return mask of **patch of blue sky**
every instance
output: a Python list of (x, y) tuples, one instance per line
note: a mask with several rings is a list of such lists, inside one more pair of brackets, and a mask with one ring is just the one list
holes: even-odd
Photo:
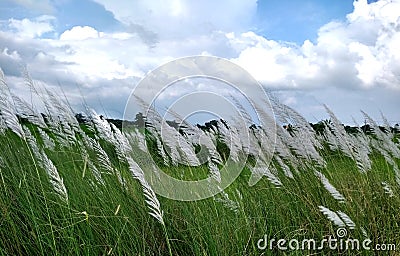
[(318, 34), (318, 29), (325, 24), (333, 20), (345, 20), (347, 13), (351, 13), (353, 9), (353, 0), (336, 1), (328, 0), (310, 0), (300, 1), (294, 0), (290, 1), (274, 0), (258, 0), (256, 23), (257, 31), (267, 39), (280, 41), (293, 42), (301, 45), (305, 40), (316, 41)]
[(63, 4), (61, 8), (57, 9), (57, 17), (59, 25), (59, 29), (63, 31), (70, 29), (75, 26), (89, 26), (94, 28), (99, 31), (108, 32), (114, 31), (122, 29), (122, 24), (114, 18), (113, 14), (105, 9), (102, 5), (91, 1), (85, 0), (70, 0)]
[(28, 8), (13, 1), (7, 0), (3, 1), (0, 1), (0, 26), (3, 28), (7, 27), (10, 19), (14, 19), (18, 20), (27, 19), (33, 20), (42, 15), (48, 15), (56, 17), (52, 23), (52, 24), (55, 31), (51, 33), (46, 33), (42, 35), (42, 38), (50, 38), (55, 36), (53, 35), (59, 35), (75, 26), (89, 26), (94, 28), (99, 31), (108, 32), (123, 30), (123, 26), (119, 21), (115, 19), (113, 14), (105, 9), (104, 6), (89, 0), (69, 0), (63, 1), (58, 4), (54, 3), (52, 11), (44, 11), (41, 9)]

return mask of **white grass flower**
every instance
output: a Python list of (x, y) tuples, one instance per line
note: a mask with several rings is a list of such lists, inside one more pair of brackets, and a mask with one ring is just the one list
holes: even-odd
[(322, 146), (318, 140), (315, 133), (313, 129), (306, 119), (293, 109), (281, 103), (277, 100), (272, 100), (275, 114), (282, 123), (286, 124), (290, 124), (292, 128), (289, 132), (286, 131), (282, 132), (282, 129), (279, 129), (278, 136), (284, 137), (282, 141), (285, 141), (287, 146), (299, 157), (303, 158), (307, 161), (313, 161), (320, 166), (325, 166), (326, 163), (317, 150), (318, 149), (322, 148)]
[(126, 155), (129, 154), (132, 150), (132, 149), (127, 138), (114, 124), (110, 123), (113, 133), (113, 139), (111, 142), (114, 144), (117, 155), (117, 156), (121, 162), (122, 161), (124, 160)]
[(318, 171), (315, 171), (315, 175), (320, 179), (322, 183), (325, 188), (332, 196), (334, 198), (340, 202), (344, 202), (345, 200), (344, 196), (333, 186), (325, 176), (324, 174)]
[(97, 161), (100, 168), (105, 172), (109, 173), (109, 174), (113, 173), (114, 169), (110, 159), (108, 155), (101, 146), (98, 141), (95, 140), (91, 138), (89, 138), (89, 140), (91, 147), (95, 153), (97, 157)]
[(8, 128), (20, 137), (23, 137), (24, 135), (21, 125), (16, 114), (16, 110), (10, 92), (10, 90), (4, 79), (4, 74), (2, 70), (0, 68), (0, 117), (1, 121), (0, 125), (4, 126), (3, 127), (0, 131), (5, 129), (3, 128), (7, 127)]
[[(326, 122), (325, 125), (328, 126), (326, 130), (327, 134), (331, 137), (335, 137), (336, 138), (335, 142), (337, 146), (343, 153), (352, 158), (357, 163), (358, 169), (361, 173), (365, 173), (370, 167), (369, 161), (365, 158), (369, 158), (368, 154), (362, 146), (360, 146), (356, 137), (348, 134), (345, 130), (343, 126), (338, 119), (330, 109), (324, 104), (326, 110), (330, 116), (330, 122)], [(332, 139), (329, 139), (326, 141), (331, 142)], [(332, 133), (329, 132), (332, 130)]]
[(346, 214), (340, 211), (333, 211), (323, 206), (319, 206), (319, 210), (335, 225), (341, 227), (348, 227), (349, 229), (353, 229), (357, 226), (356, 225), (352, 219)]
[(393, 168), (395, 175), (395, 179), (398, 186), (400, 186), (400, 171), (397, 165), (394, 165)]
[(348, 215), (341, 211), (338, 211), (336, 212), (339, 216), (344, 222), (349, 229), (355, 229), (356, 225), (354, 222)]
[(214, 197), (214, 199), (215, 201), (220, 203), (226, 208), (237, 214), (239, 211), (239, 207), (240, 209), (238, 202), (234, 201), (230, 199), (228, 194), (226, 192), (222, 191), (221, 193)]
[(279, 166), (283, 171), (286, 177), (288, 177), (292, 179), (294, 179), (293, 173), (292, 172), (289, 166), (286, 164), (284, 162), (281, 158), (281, 157), (277, 155), (278, 156), (274, 156), (274, 160), (275, 159)]
[(60, 197), (64, 202), (68, 203), (69, 200), (67, 190), (64, 184), (62, 177), (60, 176), (58, 171), (56, 167), (53, 163), (47, 156), (44, 152), (43, 150), (41, 153), (42, 165), (43, 167), (46, 171), (50, 179), (50, 183), (51, 183), (55, 191)]
[(101, 117), (94, 111), (95, 110), (89, 109), (90, 115), (89, 117), (95, 129), (97, 130), (99, 137), (107, 141), (112, 141), (113, 139), (113, 134), (112, 129), (108, 121), (103, 118), (105, 117)]
[(219, 139), (229, 147), (230, 151), (229, 157), (235, 162), (239, 162), (239, 155), (243, 148), (243, 145), (241, 140), (239, 136), (239, 131), (234, 126), (230, 126), (226, 120), (224, 124), (222, 121), (218, 121), (217, 123), (218, 135)]
[(367, 232), (364, 227), (360, 227), (360, 229), (362, 233), (365, 238), (369, 238), (369, 236)]
[(54, 190), (65, 203), (69, 202), (67, 190), (64, 184), (63, 180), (58, 171), (56, 167), (46, 154), (43, 149), (40, 149), (35, 138), (33, 136), (28, 128), (23, 127), (24, 133), (27, 141), (31, 148), (33, 153), (37, 159), (40, 165), (46, 172), (49, 178), (50, 183), (53, 187)]
[(215, 164), (210, 160), (208, 162), (208, 168), (210, 172), (210, 177), (211, 177), (220, 183), (221, 181), (221, 176), (220, 171), (217, 165)]
[(159, 221), (163, 226), (165, 226), (163, 218), (163, 212), (161, 208), (160, 204), (154, 191), (145, 179), (144, 174), (142, 170), (139, 166), (132, 158), (128, 157), (127, 156), (127, 161), (129, 165), (129, 169), (133, 177), (138, 180), (142, 187), (146, 202), (149, 209), (149, 214)]
[(92, 173), (97, 183), (103, 185), (101, 186), (105, 186), (105, 182), (103, 178), (102, 177), (101, 173), (97, 168), (92, 161), (88, 159), (87, 162), (87, 166), (89, 170), (91, 170)]
[(319, 206), (320, 211), (335, 225), (341, 227), (345, 227), (346, 225), (345, 223), (340, 217), (337, 213), (323, 206)]
[(394, 195), (394, 193), (392, 189), (388, 183), (384, 181), (382, 182), (381, 182), (383, 189), (385, 193), (386, 194), (390, 197), (393, 197)]
[(375, 148), (379, 151), (384, 154), (388, 154), (392, 157), (399, 159), (400, 159), (400, 148), (393, 142), (391, 133), (389, 131), (386, 133), (382, 131), (381, 130), (377, 124), (369, 115), (362, 111), (361, 111), (363, 115), (369, 124), (372, 129), (372, 133), (377, 137), (378, 143), (374, 144)]
[(45, 148), (47, 149), (54, 150), (56, 146), (56, 145), (53, 139), (43, 130), (39, 127), (37, 127), (39, 134), (43, 142)]
[(26, 101), (19, 97), (15, 95), (12, 96), (13, 100), (14, 104), (15, 104), (16, 112), (19, 116), (26, 119), (31, 123), (36, 125), (41, 128), (47, 128), (47, 126), (42, 115), (35, 110), (33, 105), (28, 104)]
[(251, 186), (255, 185), (255, 182), (259, 180), (261, 177), (265, 176), (271, 183), (277, 187), (281, 187), (282, 185), (282, 183), (278, 177), (270, 171), (268, 166), (267, 165), (258, 163), (255, 167), (250, 167), (250, 169), (252, 173), (252, 175), (249, 181), (249, 185)]
[(148, 151), (146, 139), (145, 137), (138, 129), (134, 128), (134, 129), (127, 131), (125, 130), (123, 134), (125, 137), (130, 148), (131, 154), (141, 155), (142, 153), (146, 153), (146, 155), (150, 155), (150, 152)]

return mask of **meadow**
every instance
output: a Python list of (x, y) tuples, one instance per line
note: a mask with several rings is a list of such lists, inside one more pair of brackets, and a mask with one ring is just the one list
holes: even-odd
[[(400, 236), (400, 170), (399, 132), (386, 122), (378, 125), (367, 113), (363, 114), (369, 126), (344, 127), (332, 112), (326, 108), (329, 119), (312, 125), (294, 110), (277, 101), (272, 102), (277, 120), (273, 127), (249, 126), (247, 133), (249, 140), (246, 144), (235, 126), (218, 119), (203, 126), (186, 125), (176, 129), (169, 125), (161, 136), (161, 123), (156, 114), (147, 120), (144, 128), (129, 124), (123, 130), (88, 107), (78, 118), (64, 98), (27, 80), (33, 94), (42, 104), (40, 112), (37, 106), (18, 97), (10, 89), (0, 73), (0, 255), (398, 255)], [(181, 179), (196, 180), (212, 177), (216, 181), (221, 179), (219, 171), (229, 158), (246, 161), (239, 176), (223, 191), (209, 198), (193, 201), (176, 201), (156, 194), (141, 167), (149, 155), (160, 169), (171, 176)], [(370, 249), (339, 246), (329, 248), (327, 241), (323, 248), (290, 248), (300, 246), (302, 240), (313, 239), (317, 241), (340, 238), (367, 241)], [(278, 240), (301, 242), (279, 245)], [(266, 238), (268, 246), (263, 247)]]

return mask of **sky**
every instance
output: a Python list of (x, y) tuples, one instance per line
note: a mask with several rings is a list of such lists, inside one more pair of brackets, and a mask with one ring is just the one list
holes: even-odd
[[(194, 55), (210, 55), (228, 59), (244, 68), (270, 93), (298, 111), (312, 123), (327, 118), (323, 105), (327, 105), (344, 123), (363, 122), (362, 109), (381, 123), (381, 111), (391, 123), (400, 123), (400, 0), (359, 1), (343, 0), (339, 1), (327, 0), (223, 0), (217, 1), (159, 0), (1, 0), (0, 5), (0, 66), (5, 74), (7, 83), (19, 96), (30, 98), (30, 93), (24, 81), (24, 69), (28, 70), (35, 83), (62, 91), (77, 110), (83, 100), (98, 112), (114, 118), (122, 118), (127, 99), (140, 80), (152, 70), (174, 59)], [(168, 90), (161, 100), (169, 101), (185, 92), (178, 87)]]

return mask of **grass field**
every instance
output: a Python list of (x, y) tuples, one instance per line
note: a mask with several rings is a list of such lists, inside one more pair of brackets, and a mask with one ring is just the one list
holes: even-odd
[[(232, 132), (234, 128), (218, 122), (208, 130), (195, 129), (197, 133), (207, 136), (209, 144), (196, 144), (187, 136), (172, 129), (171, 135), (189, 142), (190, 152), (174, 151), (175, 144), (161, 141), (157, 130), (151, 127), (145, 131), (130, 127), (125, 134), (92, 111), (88, 111), (84, 122), (78, 122), (75, 115), (63, 99), (49, 92), (33, 89), (44, 105), (43, 116), (30, 104), (12, 95), (3, 78), (0, 88), (0, 255), (7, 255), (399, 255), (400, 242), (400, 177), (399, 166), (400, 152), (398, 138), (388, 127), (381, 129), (365, 114), (370, 129), (365, 133), (358, 128), (350, 134), (327, 108), (331, 121), (320, 124), (322, 128), (318, 133), (294, 111), (275, 102), (275, 113), (293, 125), (291, 129), (284, 129), (278, 124), (274, 155), (268, 151), (268, 131), (260, 127), (249, 128), (248, 134), (254, 139), (250, 147), (260, 149), (254, 151), (229, 145), (227, 136), (222, 130), (226, 128)], [(246, 156), (246, 165), (236, 180), (221, 193), (206, 199), (187, 202), (173, 200), (156, 195), (139, 166), (149, 152), (159, 167), (168, 174), (182, 179), (195, 180), (211, 176), (218, 179), (218, 172), (206, 163), (195, 166), (183, 165), (184, 161), (192, 161), (193, 154), (198, 152), (199, 147), (206, 147), (214, 167), (221, 167), (230, 153)], [(341, 235), (338, 230), (348, 232), (342, 238), (357, 239), (361, 243), (367, 240), (371, 250), (339, 247), (331, 249), (326, 242), (322, 249), (295, 250), (278, 244), (279, 239), (298, 241), (313, 239), (318, 242), (328, 238), (339, 239)], [(247, 185), (253, 174), (263, 177), (253, 186)], [(268, 164), (257, 159), (268, 159), (272, 157)], [(262, 249), (266, 237), (269, 245)], [(377, 245), (386, 251), (377, 252)], [(296, 247), (296, 241), (290, 245)]]

